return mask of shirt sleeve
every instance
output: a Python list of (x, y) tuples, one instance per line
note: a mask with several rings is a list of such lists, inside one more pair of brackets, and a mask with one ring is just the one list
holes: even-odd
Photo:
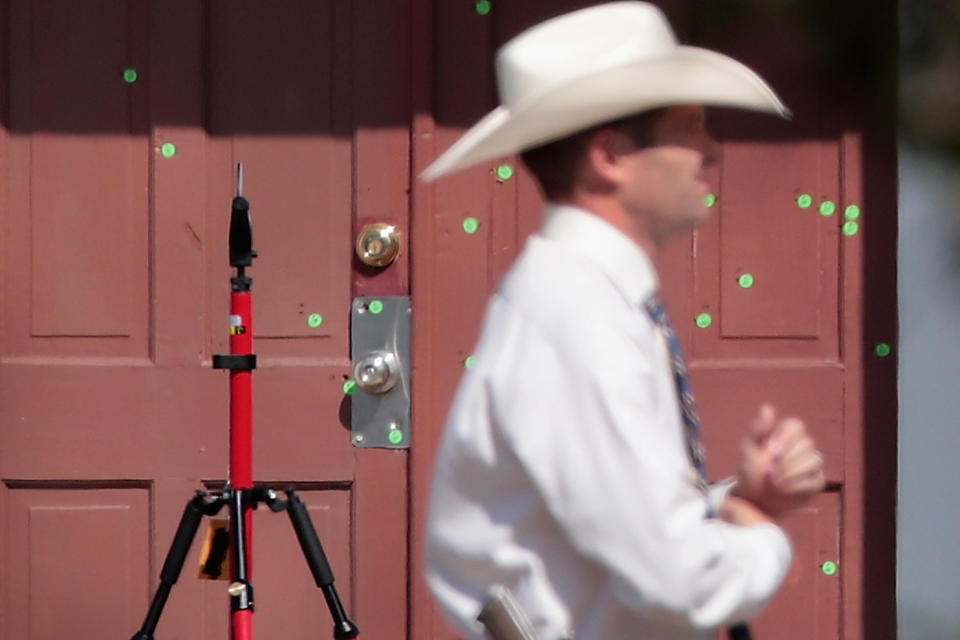
[[(494, 426), (527, 473), (549, 511), (577, 551), (602, 566), (613, 576), (615, 595), (626, 606), (652, 618), (669, 618), (674, 626), (705, 629), (748, 619), (760, 611), (782, 582), (791, 563), (791, 548), (783, 530), (772, 524), (744, 527), (706, 518), (708, 499), (691, 481), (675, 406), (665, 405), (657, 390), (663, 379), (650, 344), (638, 344), (637, 337), (610, 325), (585, 323), (571, 340), (571, 327), (531, 327), (520, 323), (504, 334), (499, 357), (491, 365), (487, 384)], [(724, 487), (715, 490), (714, 500), (723, 495)]]

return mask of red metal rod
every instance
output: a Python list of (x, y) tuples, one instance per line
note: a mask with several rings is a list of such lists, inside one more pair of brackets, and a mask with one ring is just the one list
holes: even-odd
[[(231, 396), (230, 425), (231, 429), (230, 450), (230, 479), (234, 488), (251, 488), (253, 483), (252, 462), (252, 370), (233, 369), (230, 374)], [(230, 325), (235, 325), (239, 322), (240, 326), (231, 326), (230, 348), (233, 355), (252, 355), (252, 294), (248, 291), (233, 291), (231, 298), (231, 313), (234, 318)]]
[(253, 636), (252, 631), (252, 610), (246, 609), (247, 610), (233, 611), (231, 614), (231, 636), (232, 640), (252, 640)]
[[(233, 491), (253, 489), (252, 438), (252, 370), (233, 369), (230, 373), (230, 482)], [(234, 355), (248, 355), (253, 353), (252, 296), (250, 291), (233, 291), (231, 297), (231, 321), (230, 352)], [(246, 500), (242, 506), (246, 576), (248, 582), (252, 582), (252, 524), (253, 504)], [(231, 612), (231, 640), (252, 640), (252, 609)]]

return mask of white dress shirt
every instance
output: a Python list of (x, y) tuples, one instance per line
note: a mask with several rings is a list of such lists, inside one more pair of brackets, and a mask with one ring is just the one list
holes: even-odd
[(598, 217), (573, 207), (550, 207), (543, 229), (531, 238), (489, 304), (473, 368), (467, 371), (456, 395), (438, 455), (427, 526), (427, 582), (450, 618), (469, 639), (485, 637), (476, 617), (490, 585), (501, 584), (512, 590), (543, 640), (555, 640), (573, 632), (577, 640), (681, 640), (710, 638), (710, 629), (754, 616), (777, 590), (791, 564), (791, 548), (783, 531), (771, 523), (742, 527), (706, 517), (709, 502), (722, 500), (722, 490), (711, 498), (698, 489), (686, 445), (666, 341), (643, 308), (644, 301), (658, 290), (658, 279), (649, 259), (635, 243)]

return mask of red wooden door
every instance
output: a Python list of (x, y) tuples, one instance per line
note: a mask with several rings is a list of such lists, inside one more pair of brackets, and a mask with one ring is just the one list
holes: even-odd
[[(3, 0), (0, 4), (0, 202), (3, 266), (0, 353), (0, 637), (13, 639), (129, 637), (139, 627), (183, 507), (197, 488), (221, 486), (227, 474), (227, 374), (210, 368), (212, 354), (228, 352), (228, 211), (236, 162), (244, 163), (258, 259), (249, 273), (253, 278), (255, 345), (260, 364), (254, 375), (254, 471), (257, 482), (300, 488), (335, 571), (339, 594), (367, 638), (403, 638), (407, 614), (407, 452), (352, 447), (343, 383), (349, 372), (350, 306), (354, 295), (408, 295), (406, 257), (380, 273), (357, 270), (352, 250), (357, 225), (370, 218), (407, 227), (410, 113), (408, 12), (401, 4), (378, 2), (133, 1), (97, 0), (90, 2)], [(315, 588), (285, 516), (260, 509), (255, 516), (253, 578), (258, 636), (293, 638), (324, 638), (332, 628), (320, 591)], [(157, 637), (227, 638), (228, 599), (225, 582), (197, 581), (199, 543), (194, 545), (158, 629)]]
[[(877, 119), (894, 104), (861, 76), (865, 69), (837, 64), (843, 50), (854, 60), (883, 59), (885, 45), (895, 33), (895, 3), (870, 4), (868, 20), (858, 2), (828, 16), (802, 4), (719, 3), (711, 8), (671, 2), (663, 4), (682, 40), (728, 52), (754, 67), (776, 87), (797, 116), (788, 123), (759, 115), (718, 111), (712, 124), (721, 144), (721, 164), (713, 173), (715, 215), (693, 235), (677, 240), (658, 262), (666, 300), (690, 359), (707, 440), (710, 472), (716, 479), (736, 471), (736, 444), (762, 401), (773, 401), (782, 413), (803, 416), (827, 457), (828, 490), (784, 522), (795, 544), (795, 562), (785, 585), (764, 616), (755, 623), (756, 637), (790, 640), (894, 637), (893, 533), (895, 484), (895, 363), (873, 353), (874, 344), (890, 342), (895, 334), (894, 213), (891, 194), (894, 141), (888, 123)], [(419, 398), (431, 397), (435, 404), (419, 410), (419, 420), (439, 426), (465, 360), (470, 354), (486, 299), (530, 231), (539, 227), (542, 204), (526, 172), (497, 171), (501, 166), (518, 167), (517, 158), (502, 158), (416, 190), (415, 231), (421, 248), (414, 257), (414, 284), (417, 292), (430, 282), (429, 300), (421, 300), (419, 336), (430, 341), (417, 355), (432, 363), (433, 377), (418, 379)], [(438, 12), (434, 119), (417, 122), (423, 142), (414, 156), (421, 168), (491, 107), (495, 89), (491, 62), (496, 46), (535, 21), (593, 2), (530, 2), (496, 3), (488, 13), (467, 4), (443, 3)], [(439, 619), (422, 582), (417, 582), (415, 610), (428, 613), (414, 620), (415, 637), (453, 638), (449, 631), (431, 631), (430, 623)], [(429, 484), (429, 451), (415, 450), (414, 513), (422, 514)]]

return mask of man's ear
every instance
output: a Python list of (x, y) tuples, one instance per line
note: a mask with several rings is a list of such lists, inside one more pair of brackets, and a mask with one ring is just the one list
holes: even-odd
[(584, 177), (598, 185), (612, 186), (620, 183), (624, 176), (623, 156), (630, 148), (628, 139), (621, 133), (611, 128), (601, 128), (592, 133), (587, 140), (584, 158)]

